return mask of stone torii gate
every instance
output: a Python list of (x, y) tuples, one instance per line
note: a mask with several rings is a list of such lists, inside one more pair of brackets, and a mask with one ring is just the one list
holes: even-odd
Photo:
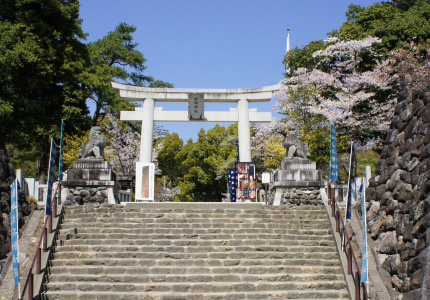
[[(153, 88), (128, 85), (112, 82), (113, 88), (119, 92), (121, 98), (131, 101), (143, 101), (143, 107), (138, 107), (133, 111), (121, 111), (120, 119), (124, 121), (141, 121), (142, 125), (140, 155), (139, 162), (146, 163), (152, 163), (152, 145), (153, 127), (154, 121), (161, 122), (238, 122), (239, 158), (240, 162), (251, 162), (251, 153), (250, 122), (271, 122), (272, 118), (270, 112), (257, 112), (257, 109), (249, 109), (249, 102), (265, 102), (270, 101), (274, 93), (279, 90), (280, 85), (265, 86), (260, 88), (240, 89), (190, 89), (168, 88)], [(166, 102), (188, 102), (188, 111), (165, 111), (160, 107), (155, 107), (155, 101)], [(204, 111), (204, 105), (207, 102), (237, 103), (237, 108), (232, 108), (228, 111)]]

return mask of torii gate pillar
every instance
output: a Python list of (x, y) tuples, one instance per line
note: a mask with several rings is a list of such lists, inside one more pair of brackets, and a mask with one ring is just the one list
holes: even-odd
[(141, 132), (141, 142), (139, 162), (150, 163), (152, 162), (153, 135), (154, 119), (154, 108), (155, 104), (153, 98), (146, 98), (143, 103), (142, 125)]
[(247, 99), (241, 98), (238, 102), (237, 106), (238, 114), (238, 130), (239, 152), (239, 161), (244, 162), (252, 162), (251, 153), (251, 142), (249, 122), (249, 104)]

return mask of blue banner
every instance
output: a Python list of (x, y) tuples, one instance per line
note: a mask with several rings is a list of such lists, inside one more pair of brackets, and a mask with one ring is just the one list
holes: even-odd
[(360, 190), (361, 194), (361, 200), (362, 222), (362, 233), (363, 238), (362, 243), (362, 265), (361, 280), (359, 280), (363, 283), (367, 283), (368, 281), (368, 269), (367, 248), (367, 229), (366, 218), (367, 220), (366, 213), (366, 204), (365, 191), (367, 187), (366, 184), (366, 177), (364, 177), (363, 180)]
[(19, 234), (18, 211), (18, 185), (16, 179), (11, 186), (11, 232), (12, 254), (13, 276), (14, 276), (15, 286), (19, 286)]
[(60, 183), (62, 180), (63, 161), (63, 146), (64, 134), (64, 130), (65, 124), (63, 120), (61, 122), (61, 136), (60, 141), (59, 158), (59, 169), (58, 179)]
[(51, 149), (50, 154), (49, 169), (48, 176), (47, 191), (47, 195), (45, 209), (45, 214), (48, 215), (52, 215), (52, 205), (51, 201), (52, 195), (52, 188), (54, 180), (55, 174), (55, 157), (56, 157), (55, 153), (56, 149), (56, 145), (51, 138)]
[(335, 126), (332, 122), (330, 125), (330, 177), (330, 181), (338, 181), (338, 164), (337, 149), (336, 134), (336, 130)]
[(228, 183), (229, 191), (231, 202), (236, 202), (237, 196), (236, 192), (237, 190), (237, 169), (235, 168), (231, 168), (233, 169), (230, 169), (227, 175), (228, 179)]
[(355, 148), (352, 142), (351, 145), (350, 163), (349, 167), (348, 186), (347, 202), (346, 211), (346, 219), (351, 219), (352, 198), (352, 191), (353, 191), (352, 187), (354, 179), (353, 174), (354, 168), (355, 152)]

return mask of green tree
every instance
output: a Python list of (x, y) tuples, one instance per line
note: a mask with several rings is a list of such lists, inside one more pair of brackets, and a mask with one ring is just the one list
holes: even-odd
[(382, 39), (382, 43), (379, 47), (379, 51), (383, 56), (388, 56), (391, 51), (406, 46), (408, 39), (414, 39), (421, 40), (430, 38), (430, 1), (426, 0), (409, 1), (407, 0), (400, 0), (393, 3), (384, 2), (377, 3), (366, 8), (360, 8), (358, 11), (356, 5), (350, 5), (347, 15), (354, 15), (354, 17), (343, 23), (339, 30), (338, 38), (343, 39), (361, 39), (370, 36), (378, 37)]
[(183, 174), (178, 183), (181, 192), (175, 196), (175, 201), (203, 201), (212, 202), (221, 201), (223, 197), (223, 193), (227, 192), (226, 168), (234, 166), (237, 154), (234, 140), (237, 140), (237, 125), (232, 125), (227, 128), (218, 125), (207, 131), (201, 128), (196, 142), (189, 140), (176, 157), (177, 161), (181, 163)]
[(0, 134), (4, 139), (6, 143), (11, 143), (21, 150), (37, 151), (41, 154), (40, 167), (45, 170), (47, 166), (47, 157), (49, 150), (49, 137), (55, 135), (61, 123), (61, 119), (65, 119), (68, 124), (85, 124), (85, 117), (87, 113), (84, 89), (78, 77), (88, 62), (87, 50), (82, 40), (85, 36), (81, 28), (81, 23), (78, 18), (79, 10), (79, 2), (75, 0), (66, 1), (56, 0), (47, 1), (37, 0), (5, 0), (0, 2)]
[(183, 148), (183, 140), (178, 137), (180, 136), (176, 133), (171, 134), (167, 133), (164, 138), (160, 139), (159, 143), (161, 143), (161, 149), (157, 155), (158, 167), (161, 171), (161, 175), (167, 177), (168, 187), (169, 188), (177, 186), (179, 179), (183, 176), (183, 171), (181, 163), (178, 159), (178, 154)]
[(312, 41), (308, 44), (302, 47), (296, 47), (290, 51), (290, 55), (284, 57), (283, 63), (287, 71), (284, 75), (287, 77), (293, 76), (294, 72), (293, 71), (299, 68), (304, 67), (308, 69), (313, 69), (319, 61), (312, 56), (315, 51), (326, 49), (327, 45), (323, 40), (318, 40), (316, 41)]
[(121, 22), (115, 29), (102, 38), (92, 43), (87, 44), (91, 60), (91, 65), (82, 76), (82, 80), (89, 91), (88, 98), (95, 103), (95, 109), (91, 124), (96, 125), (102, 111), (115, 113), (121, 110), (126, 110), (131, 108), (132, 104), (121, 99), (111, 86), (111, 81), (120, 81), (141, 86), (148, 85), (152, 87), (173, 87), (173, 85), (159, 80), (155, 81), (152, 77), (144, 75), (146, 58), (137, 48), (138, 44), (133, 41), (133, 34), (136, 30), (136, 27)]

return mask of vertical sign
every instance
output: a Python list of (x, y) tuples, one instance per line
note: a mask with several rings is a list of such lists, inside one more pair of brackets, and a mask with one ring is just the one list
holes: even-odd
[(330, 181), (338, 181), (338, 164), (337, 149), (336, 134), (336, 130), (335, 126), (332, 122), (330, 125), (330, 130), (331, 134), (330, 141)]
[(52, 215), (52, 205), (51, 201), (52, 193), (52, 188), (54, 180), (55, 174), (55, 157), (56, 157), (55, 153), (56, 149), (56, 145), (51, 138), (51, 148), (50, 153), (49, 168), (48, 175), (47, 192), (45, 208), (45, 214), (48, 215)]
[(189, 120), (203, 120), (204, 118), (204, 95), (202, 94), (191, 94), (189, 95), (188, 104), (188, 110)]
[(353, 169), (355, 152), (355, 148), (352, 141), (351, 146), (350, 162), (349, 167), (348, 183), (347, 192), (347, 199), (345, 215), (345, 219), (351, 219), (352, 198), (352, 194), (353, 174)]
[(135, 199), (137, 200), (150, 201), (154, 201), (154, 185), (155, 167), (154, 163), (142, 163), (138, 162), (136, 165), (136, 174)]
[(255, 163), (247, 163), (241, 162), (237, 164), (238, 182), (237, 195), (238, 203), (240, 199), (256, 199), (256, 188), (255, 167)]
[(18, 227), (19, 229), (18, 218), (18, 185), (16, 179), (11, 186), (11, 238), (12, 248), (13, 270), (13, 274), (16, 288), (17, 286), (20, 291), (19, 284), (20, 286), (19, 279), (19, 238), (18, 233), (19, 235)]
[(368, 269), (367, 248), (367, 229), (366, 218), (367, 220), (366, 213), (366, 204), (365, 193), (367, 181), (364, 177), (363, 180), (361, 187), (361, 200), (362, 222), (362, 233), (363, 238), (362, 245), (362, 268), (361, 277), (360, 281), (363, 283), (367, 283), (368, 281)]
[(235, 168), (231, 168), (228, 173), (227, 178), (228, 176), (228, 183), (230, 198), (231, 202), (236, 202), (237, 182), (237, 169)]

